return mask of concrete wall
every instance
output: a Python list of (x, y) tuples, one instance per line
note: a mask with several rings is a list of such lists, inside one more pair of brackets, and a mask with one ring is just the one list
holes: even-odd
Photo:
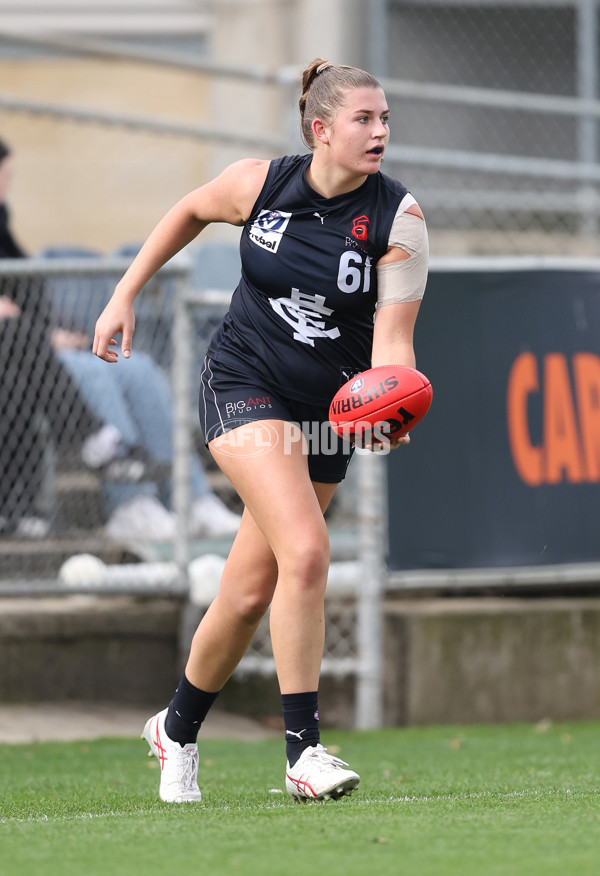
[[(217, 139), (210, 143), (183, 136), (147, 133), (108, 123), (75, 121), (44, 114), (0, 110), (0, 138), (7, 140), (15, 152), (15, 179), (8, 199), (12, 207), (14, 229), (26, 250), (33, 251), (50, 244), (77, 244), (108, 252), (121, 243), (143, 239), (162, 215), (179, 197), (207, 180), (232, 161), (250, 154), (270, 158), (266, 150), (227, 146)], [(201, 125), (218, 130), (298, 136), (297, 84), (288, 95), (279, 88), (142, 63), (79, 56), (63, 57), (22, 50), (16, 56), (0, 54), (0, 92), (18, 100), (53, 103), (85, 110)], [(360, 0), (244, 0), (219, 0), (213, 7), (208, 57), (225, 65), (273, 71), (286, 66), (297, 72), (314, 57), (322, 54), (340, 63), (361, 62)], [(220, 226), (206, 234), (234, 239), (240, 232)]]
[(385, 610), (386, 721), (391, 725), (465, 722), (490, 722), (589, 719), (600, 718), (600, 599), (487, 599), (427, 600), (422, 602), (388, 603)]
[[(600, 718), (600, 599), (472, 599), (389, 601), (385, 607), (385, 724), (390, 725), (596, 719)], [(178, 646), (182, 619), (180, 602), (160, 599), (70, 597), (65, 599), (1, 600), (0, 609), (0, 702), (26, 702), (73, 699), (162, 706), (168, 702), (182, 670), (183, 658)], [(222, 708), (255, 717), (279, 719), (279, 697), (275, 678), (234, 676), (218, 700)], [(354, 679), (323, 678), (321, 686), (321, 713), (324, 726), (352, 727), (354, 719)]]
[[(162, 215), (178, 198), (205, 180), (207, 173), (207, 153), (205, 145), (191, 139), (142, 132), (98, 122), (79, 122), (46, 114), (15, 113), (0, 109), (0, 136), (13, 150), (13, 183), (8, 196), (15, 232), (25, 250), (32, 252), (51, 244), (76, 244), (108, 252), (124, 242), (143, 239)], [(127, 118), (138, 116), (199, 124), (207, 113), (208, 85), (203, 75), (127, 62), (37, 57), (0, 60), (2, 91), (17, 99), (61, 104), (93, 112), (115, 113)]]
[(1, 600), (0, 606), (0, 701), (19, 703), (61, 700), (100, 701), (149, 706), (169, 701), (179, 679), (177, 636), (180, 611), (179, 604), (171, 600), (138, 600), (127, 598), (66, 597), (60, 598)]

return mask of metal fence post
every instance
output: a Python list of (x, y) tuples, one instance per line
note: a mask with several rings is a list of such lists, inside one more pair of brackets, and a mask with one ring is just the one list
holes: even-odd
[(189, 308), (186, 298), (187, 286), (186, 277), (178, 275), (175, 280), (175, 306), (173, 328), (173, 359), (171, 379), (174, 409), (173, 426), (173, 505), (177, 520), (177, 525), (174, 549), (176, 561), (182, 580), (187, 580), (188, 565), (190, 560), (189, 539), (191, 435), (190, 412), (191, 332)]
[(386, 492), (385, 460), (383, 454), (357, 451), (358, 487), (359, 564), (360, 568), (357, 597), (357, 686), (355, 724), (358, 729), (377, 729), (383, 725), (383, 636), (382, 605), (386, 542), (385, 523), (387, 509)]
[(298, 110), (298, 92), (301, 82), (301, 78), (298, 70), (292, 67), (282, 68), (279, 74), (279, 80), (283, 87), (285, 106), (285, 130), (286, 150), (287, 154), (297, 154), (306, 151), (302, 140)]
[[(598, 32), (598, 0), (578, 0), (576, 11), (576, 32), (577, 92), (583, 100), (596, 101), (598, 94), (598, 50), (597, 46)], [(583, 165), (596, 163), (598, 156), (598, 119), (583, 113), (578, 119), (578, 157)], [(580, 188), (582, 207), (581, 229), (585, 234), (596, 235), (598, 227), (598, 219), (595, 188), (588, 183), (583, 183)]]

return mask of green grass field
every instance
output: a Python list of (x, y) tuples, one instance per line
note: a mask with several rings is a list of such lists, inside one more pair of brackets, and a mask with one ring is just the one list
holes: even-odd
[(361, 786), (353, 796), (336, 802), (299, 804), (272, 789), (283, 789), (283, 743), (277, 740), (250, 743), (215, 740), (202, 741), (200, 779), (204, 802), (180, 806), (162, 804), (157, 797), (158, 762), (148, 759), (143, 741), (116, 739), (64, 744), (0, 745), (0, 872), (5, 876), (88, 876), (220, 874), (343, 874), (439, 876), (511, 874), (577, 876), (600, 873), (600, 723), (563, 725), (524, 725), (390, 729), (379, 732), (325, 733), (323, 741), (361, 773)]

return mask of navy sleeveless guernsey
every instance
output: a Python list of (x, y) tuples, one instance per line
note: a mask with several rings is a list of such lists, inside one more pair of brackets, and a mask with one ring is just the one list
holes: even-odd
[(332, 198), (321, 197), (308, 184), (305, 173), (313, 155), (283, 157), (271, 162), (265, 183), (243, 230), (240, 244), (242, 278), (232, 297), (229, 312), (211, 340), (207, 355), (216, 367), (220, 363), (239, 374), (258, 378), (258, 382), (285, 398), (327, 405), (341, 384), (358, 371), (370, 368), (374, 310), (377, 298), (376, 262), (387, 252), (390, 229), (398, 207), (408, 189), (380, 172), (369, 176), (358, 189)]

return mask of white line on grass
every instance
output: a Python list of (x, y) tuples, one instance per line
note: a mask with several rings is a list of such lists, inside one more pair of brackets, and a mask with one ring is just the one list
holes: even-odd
[[(548, 797), (573, 794), (570, 788), (541, 790), (537, 789), (528, 789), (505, 792), (484, 791), (480, 792), (438, 795), (390, 796), (384, 800), (358, 796), (353, 798), (353, 804), (364, 806), (386, 802), (392, 804), (414, 804), (433, 803), (466, 800), (478, 800), (491, 799), (498, 800), (533, 797)], [(119, 818), (155, 815), (161, 810), (141, 808), (134, 811), (122, 812), (112, 810), (100, 813), (82, 813), (70, 815), (54, 816), (43, 815), (37, 816), (0, 818), (0, 824), (53, 823), (82, 820), (89, 820), (107, 818)], [(231, 812), (232, 808), (229, 804), (214, 806), (203, 803), (199, 808), (212, 812)], [(277, 809), (286, 807), (284, 802), (271, 801), (260, 809)], [(580, 793), (587, 794), (598, 794), (600, 789), (596, 788)], [(238, 811), (242, 811), (244, 807), (238, 807)], [(190, 804), (175, 804), (184, 806)]]

